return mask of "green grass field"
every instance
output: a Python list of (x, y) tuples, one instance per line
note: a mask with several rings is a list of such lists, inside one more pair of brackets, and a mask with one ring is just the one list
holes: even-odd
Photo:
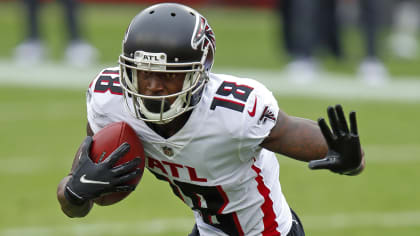
[[(83, 138), (85, 121), (84, 95), (83, 90), (62, 90), (1, 87), (0, 92), (1, 125), (0, 174), (1, 198), (0, 235), (185, 235), (193, 223), (191, 213), (172, 194), (166, 183), (155, 180), (151, 175), (147, 173), (136, 191), (123, 202), (109, 207), (95, 207), (88, 217), (81, 219), (69, 219), (62, 214), (55, 197), (56, 184), (69, 170), (74, 153)], [(420, 207), (417, 202), (420, 191), (418, 187), (420, 152), (417, 123), (420, 117), (419, 104), (335, 101), (278, 96), (279, 102), (284, 110), (291, 114), (315, 119), (325, 115), (325, 107), (330, 103), (342, 102), (346, 109), (357, 109), (360, 126), (361, 140), (366, 152), (367, 170), (359, 177), (350, 177), (335, 175), (325, 171), (316, 172), (308, 170), (305, 164), (279, 156), (283, 190), (290, 204), (301, 216), (309, 235), (418, 235), (420, 228)]]
[[(87, 217), (80, 219), (68, 219), (60, 210), (55, 191), (58, 183), (69, 171), (74, 154), (85, 135), (86, 114), (84, 89), (52, 89), (26, 86), (0, 84), (0, 236), (28, 235), (65, 236), (95, 235), (108, 236), (123, 235), (127, 236), (136, 235), (186, 236), (194, 224), (192, 213), (172, 193), (166, 183), (157, 180), (147, 172), (135, 192), (121, 203), (106, 207), (95, 207)], [(284, 193), (290, 205), (299, 215), (309, 236), (392, 235), (419, 236), (420, 228), (419, 180), (420, 154), (420, 102), (399, 102), (284, 96), (276, 94), (281, 108), (292, 115), (315, 119), (326, 115), (326, 106), (342, 102), (346, 111), (357, 110), (361, 140), (366, 153), (367, 167), (362, 175), (355, 177), (340, 176), (324, 171), (310, 171), (304, 163), (279, 156), (281, 181)], [(264, 11), (221, 9), (204, 9), (215, 31), (218, 42), (217, 66), (271, 69), (282, 66), (287, 58), (275, 52), (274, 16)], [(96, 7), (89, 5), (85, 10), (87, 17), (86, 28), (90, 29), (89, 38), (102, 52), (101, 62), (107, 64), (116, 61), (122, 34), (129, 20), (137, 11), (129, 6), (116, 7), (107, 5)], [(0, 38), (0, 56), (6, 57), (11, 54), (13, 47), (19, 40), (19, 29), (15, 25), (18, 21), (17, 6), (13, 3), (1, 3), (0, 8), (0, 23), (4, 37)], [(64, 46), (63, 37), (55, 38), (52, 32), (60, 27), (53, 19), (60, 19), (55, 6), (44, 9), (48, 13), (46, 34), (51, 44), (53, 58), (58, 59)], [(387, 62), (392, 72), (398, 75), (420, 75), (417, 67), (391, 58)], [(339, 72), (350, 73), (357, 60), (359, 50), (355, 50), (354, 58), (347, 63), (325, 62), (330, 67), (337, 67)], [(255, 45), (256, 41), (259, 45), (247, 49), (259, 56), (265, 56), (265, 62), (250, 56), (244, 48), (249, 43)], [(238, 35), (247, 34), (246, 39), (234, 40)], [(249, 26), (261, 27), (245, 27), (243, 21)], [(259, 43), (266, 40), (271, 43)], [(251, 18), (249, 14), (259, 17)]]

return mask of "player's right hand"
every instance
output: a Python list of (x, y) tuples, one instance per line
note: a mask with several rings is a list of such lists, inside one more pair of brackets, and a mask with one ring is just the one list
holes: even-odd
[(114, 167), (115, 163), (129, 151), (130, 146), (127, 142), (122, 144), (116, 149), (103, 161), (99, 163), (94, 163), (89, 156), (91, 144), (93, 140), (91, 136), (87, 136), (82, 144), (79, 157), (79, 162), (66, 185), (64, 193), (67, 200), (72, 204), (81, 205), (86, 202), (102, 195), (106, 193), (126, 191), (133, 191), (136, 186), (127, 184), (127, 182), (135, 178), (140, 174), (140, 170), (136, 167), (140, 164), (141, 160), (136, 158), (129, 162)]

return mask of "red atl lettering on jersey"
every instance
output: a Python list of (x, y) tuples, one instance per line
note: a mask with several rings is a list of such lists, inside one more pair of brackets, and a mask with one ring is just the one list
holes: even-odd
[[(162, 162), (156, 159), (149, 157), (147, 157), (148, 161), (147, 161), (149, 170), (150, 169), (158, 169), (163, 173), (167, 175), (170, 175), (175, 178), (180, 178), (180, 172), (187, 173), (189, 178), (191, 181), (200, 182), (207, 182), (207, 179), (198, 177), (197, 173), (195, 168), (189, 166), (185, 166), (177, 163), (174, 163), (166, 161), (162, 161)], [(168, 170), (164, 167), (169, 167), (169, 171), (166, 171)]]
[(154, 169), (156, 167), (162, 171), (163, 173), (167, 175), (168, 174), (166, 170), (160, 161), (157, 160), (149, 157), (147, 158), (148, 160), (148, 166), (150, 169)]
[(207, 179), (205, 178), (201, 178), (197, 177), (197, 174), (195, 168), (189, 167), (190, 166), (185, 166), (188, 170), (190, 178), (192, 181), (203, 182), (207, 182)]
[(179, 164), (169, 162), (165, 161), (163, 161), (161, 162), (165, 165), (168, 165), (170, 168), (172, 176), (175, 177), (179, 178), (179, 173), (177, 168), (183, 168), (183, 166)]

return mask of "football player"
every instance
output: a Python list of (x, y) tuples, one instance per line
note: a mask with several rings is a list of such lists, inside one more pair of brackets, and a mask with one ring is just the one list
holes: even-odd
[[(122, 53), (119, 58), (119, 67), (104, 69), (92, 82), (87, 93), (87, 136), (76, 155), (71, 173), (60, 182), (57, 193), (63, 212), (71, 217), (85, 217), (93, 206), (93, 199), (103, 194), (118, 191), (132, 191), (135, 187), (123, 183), (139, 175), (139, 170), (132, 168), (138, 164), (137, 158), (123, 166), (113, 168), (108, 165), (94, 164), (89, 158), (89, 150), (92, 140), (91, 136), (110, 123), (124, 121), (135, 129), (144, 146), (147, 169), (160, 180), (167, 181), (176, 196), (193, 210), (196, 223), (190, 235), (304, 235), (304, 230), (297, 215), (290, 208), (282, 192), (279, 180), (279, 166), (275, 153), (308, 162), (311, 169), (328, 169), (338, 174), (357, 175), (364, 169), (364, 160), (357, 129), (355, 112), (350, 113), (349, 127), (340, 104), (327, 109), (331, 131), (324, 119), (319, 119), (318, 124), (313, 121), (288, 115), (278, 107), (276, 99), (266, 87), (255, 80), (235, 77), (230, 75), (211, 73), (216, 47), (214, 34), (206, 19), (196, 11), (186, 6), (172, 3), (152, 5), (136, 15), (129, 25), (122, 43)], [(116, 160), (126, 153), (127, 145), (123, 144), (108, 158)], [(81, 181), (80, 176), (86, 176), (91, 182)]]

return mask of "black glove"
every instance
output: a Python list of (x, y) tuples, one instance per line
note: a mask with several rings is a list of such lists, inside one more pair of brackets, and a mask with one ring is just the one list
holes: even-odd
[(356, 116), (356, 112), (352, 111), (350, 114), (350, 130), (349, 130), (343, 110), (341, 105), (336, 105), (334, 109), (331, 105), (327, 110), (330, 123), (333, 132), (332, 134), (323, 117), (319, 119), (318, 123), (324, 137), (325, 137), (328, 147), (328, 152), (325, 158), (318, 160), (309, 161), (309, 169), (328, 169), (336, 173), (350, 175), (354, 175), (359, 174), (363, 167), (361, 146), (357, 129)]
[(129, 181), (139, 176), (141, 172), (136, 166), (140, 165), (141, 160), (140, 158), (136, 158), (131, 161), (115, 167), (112, 166), (129, 151), (130, 146), (127, 142), (122, 144), (116, 149), (102, 162), (98, 163), (94, 163), (89, 156), (92, 140), (92, 136), (87, 136), (83, 142), (81, 149), (78, 166), (75, 169), (66, 185), (64, 194), (67, 199), (70, 202), (77, 205), (81, 205), (87, 201), (106, 193), (126, 191), (125, 192), (134, 190), (136, 186), (125, 184)]

